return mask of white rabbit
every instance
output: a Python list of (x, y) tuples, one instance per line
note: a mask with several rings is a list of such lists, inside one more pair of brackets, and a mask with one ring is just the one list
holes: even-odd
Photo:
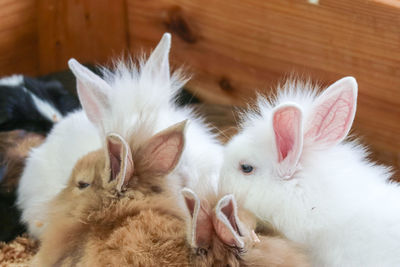
[(144, 131), (147, 135), (155, 133), (185, 119), (191, 119), (187, 131), (187, 138), (185, 148), (179, 165), (175, 171), (168, 176), (172, 179), (181, 179), (182, 185), (201, 190), (202, 181), (198, 177), (206, 177), (211, 180), (213, 187), (206, 190), (216, 189), (219, 169), (222, 162), (222, 147), (201, 119), (194, 115), (190, 108), (178, 108), (175, 104), (175, 98), (185, 80), (176, 72), (170, 76), (168, 57), (171, 41), (171, 35), (166, 33), (147, 61), (141, 62), (139, 68), (132, 64), (117, 63), (115, 71), (103, 70), (104, 80), (73, 59), (69, 61), (70, 68), (76, 77), (78, 94), (83, 109), (68, 116), (57, 123), (41, 146), (33, 150), (28, 159), (19, 185), (17, 205), (22, 211), (22, 221), (28, 225), (29, 233), (38, 238), (44, 227), (49, 202), (65, 187), (72, 170), (76, 162), (87, 153), (101, 148), (102, 142), (108, 132), (116, 132), (125, 138), (133, 133), (143, 136)]
[(292, 81), (286, 82), (276, 100), (271, 103), (260, 97), (257, 110), (245, 114), (241, 132), (227, 144), (220, 179), (221, 192), (233, 192), (241, 203), (263, 220), (269, 222), (290, 239), (306, 246), (311, 255), (313, 266), (400, 266), (400, 190), (398, 184), (390, 182), (391, 173), (389, 168), (368, 161), (366, 149), (357, 143), (344, 141), (351, 127), (356, 110), (357, 84), (355, 78), (347, 77), (334, 83), (319, 95), (311, 84)]

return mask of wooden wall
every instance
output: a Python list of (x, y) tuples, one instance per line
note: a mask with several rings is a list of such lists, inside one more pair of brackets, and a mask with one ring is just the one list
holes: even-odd
[(18, 72), (32, 74), (36, 74), (38, 63), (37, 53), (38, 49), (36, 29), (37, 17), (35, 2), (34, 0), (0, 0), (0, 73), (1, 75)]
[(15, 73), (23, 73), (31, 75), (37, 75), (65, 69), (69, 58), (74, 57), (83, 62), (90, 63), (106, 63), (110, 57), (119, 56), (123, 53), (128, 52), (128, 35), (126, 9), (126, 2), (122, 0), (0, 0), (0, 76)]
[(124, 0), (38, 0), (38, 33), (39, 47), (38, 51), (39, 55), (39, 72), (43, 74), (56, 70), (65, 69), (69, 58), (74, 57), (83, 62), (98, 63), (104, 63), (111, 57), (116, 56), (120, 56), (122, 52), (128, 49), (127, 35), (128, 31), (126, 21), (125, 3)]
[(19, 72), (31, 74), (41, 74), (65, 68), (68, 57), (75, 57), (84, 62), (105, 63), (111, 57), (129, 51), (134, 54), (154, 47), (164, 32), (169, 30), (173, 35), (172, 60), (175, 65), (185, 64), (194, 77), (188, 85), (189, 90), (206, 102), (229, 105), (242, 105), (254, 96), (255, 89), (267, 91), (286, 75), (291, 72), (310, 77), (326, 85), (344, 76), (354, 75), (359, 83), (359, 103), (354, 132), (362, 135), (366, 143), (370, 143), (380, 160), (400, 166), (400, 6), (396, 0), (320, 0), (316, 5), (304, 0), (232, 0), (228, 1), (206, 0), (28, 0), (0, 0), (0, 74)]

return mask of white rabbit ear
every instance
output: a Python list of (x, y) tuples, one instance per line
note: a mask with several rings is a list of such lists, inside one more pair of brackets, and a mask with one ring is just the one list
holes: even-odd
[(156, 79), (160, 81), (160, 82), (164, 82), (168, 83), (170, 79), (169, 58), (169, 53), (171, 45), (171, 33), (165, 33), (157, 46), (148, 59), (142, 70), (141, 78), (151, 81)]
[(140, 163), (145, 162), (147, 166), (147, 171), (161, 175), (166, 175), (173, 170), (179, 161), (184, 148), (185, 138), (185, 134), (186, 126), (188, 121), (186, 120), (176, 124), (160, 132), (148, 140), (140, 149), (138, 155)]
[(307, 130), (305, 135), (305, 139), (308, 144), (316, 145), (324, 147), (330, 147), (335, 145), (342, 141), (347, 135), (352, 125), (355, 116), (357, 99), (357, 94), (358, 88), (356, 80), (352, 77), (346, 77), (337, 81), (326, 89), (317, 99), (315, 103), (311, 114), (307, 123)]
[(303, 148), (303, 114), (300, 108), (294, 104), (285, 104), (277, 107), (273, 112), (273, 119), (272, 121), (276, 147), (278, 164), (278, 175), (286, 179), (291, 178), (297, 167)]
[(229, 246), (234, 246), (240, 248), (244, 248), (244, 242), (239, 228), (240, 222), (237, 213), (237, 207), (236, 202), (233, 195), (231, 194), (225, 196), (219, 200), (216, 206), (215, 210), (215, 214), (213, 218), (213, 223), (215, 232), (223, 243)]
[(117, 181), (117, 187), (116, 189), (120, 192), (124, 190), (129, 182), (132, 176), (134, 171), (134, 167), (131, 150), (129, 146), (125, 140), (119, 135), (115, 133), (111, 133), (107, 135), (107, 154), (109, 162), (108, 162), (110, 170), (110, 177), (108, 182)]
[(208, 248), (210, 244), (213, 230), (211, 219), (209, 212), (209, 207), (206, 206), (205, 202), (202, 204), (200, 200), (196, 194), (191, 190), (187, 188), (183, 188), (181, 192), (184, 198), (186, 206), (189, 212), (191, 217), (190, 238), (190, 242), (192, 247), (197, 247)]
[(96, 125), (97, 127), (101, 127), (102, 123), (102, 119), (104, 118), (105, 114), (110, 109), (107, 94), (111, 89), (111, 88), (104, 80), (74, 59), (70, 59), (68, 62), (69, 67), (75, 76), (77, 81), (77, 90), (79, 99), (82, 106), (90, 121)]

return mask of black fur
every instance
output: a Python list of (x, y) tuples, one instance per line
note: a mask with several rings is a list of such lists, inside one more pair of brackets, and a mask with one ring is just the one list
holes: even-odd
[(60, 114), (64, 115), (80, 107), (79, 102), (76, 97), (68, 93), (58, 81), (42, 81), (28, 77), (24, 77), (23, 85), (11, 86), (0, 85), (0, 131), (9, 131), (17, 129), (21, 129), (34, 132), (47, 134), (55, 123), (41, 114), (37, 109), (30, 93), (33, 93), (35, 96), (43, 101), (48, 103), (60, 112)]

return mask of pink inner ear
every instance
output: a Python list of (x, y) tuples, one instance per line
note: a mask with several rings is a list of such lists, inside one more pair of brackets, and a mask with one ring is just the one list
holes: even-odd
[(162, 139), (160, 145), (154, 149), (153, 153), (154, 159), (158, 165), (159, 170), (167, 171), (171, 168), (177, 157), (179, 153), (178, 153), (181, 148), (182, 144), (181, 139), (179, 135), (173, 135), (175, 136), (162, 137)]
[(282, 161), (295, 149), (299, 149), (296, 147), (298, 144), (298, 140), (300, 137), (299, 127), (301, 123), (301, 118), (299, 113), (297, 109), (285, 108), (275, 112), (273, 120), (273, 126), (275, 134), (276, 144), (278, 152), (278, 162)]
[(279, 108), (274, 112), (273, 121), (273, 127), (275, 136), (276, 146), (278, 154), (278, 162), (287, 161), (288, 166), (284, 167), (291, 168), (297, 164), (302, 148), (302, 113), (297, 107), (293, 106), (284, 106)]
[(184, 196), (185, 202), (191, 216), (193, 219), (194, 214), (195, 204), (195, 200), (192, 198)]
[(174, 168), (180, 157), (183, 149), (183, 137), (182, 133), (175, 132), (169, 134), (157, 136), (151, 141), (147, 150), (146, 157), (152, 162), (151, 166), (153, 171), (164, 173), (170, 172)]
[(239, 230), (238, 223), (239, 220), (236, 213), (236, 207), (234, 203), (234, 200), (232, 196), (229, 195), (222, 198), (218, 203), (216, 207), (214, 216), (213, 221), (214, 229), (220, 240), (225, 244), (229, 246), (243, 247), (244, 243), (241, 239), (241, 234)]
[(275, 136), (275, 143), (277, 151), (278, 161), (279, 165), (277, 170), (279, 175), (283, 178), (287, 179), (291, 177), (297, 168), (297, 165), (301, 155), (303, 147), (303, 135), (302, 112), (296, 105), (284, 105), (276, 108), (273, 114), (273, 128)]
[(133, 164), (132, 155), (129, 145), (123, 140), (123, 138), (116, 134), (109, 134), (107, 137), (107, 148), (109, 157), (111, 173), (110, 178), (110, 182), (118, 178), (117, 189), (119, 191), (123, 190), (123, 186), (126, 186), (129, 182), (130, 179), (133, 174), (134, 168)]
[(330, 146), (337, 144), (345, 138), (351, 127), (354, 118), (356, 105), (356, 88), (357, 86), (355, 80), (351, 78), (345, 78), (335, 83), (324, 92), (318, 99), (308, 125), (308, 130), (305, 136), (307, 140), (321, 145)]
[(121, 170), (121, 164), (122, 166), (121, 157), (122, 149), (121, 144), (118, 144), (111, 142), (108, 143), (109, 156), (110, 160), (111, 174), (110, 181), (116, 179)]
[(194, 192), (189, 189), (184, 188), (182, 192), (187, 207), (191, 216), (192, 220), (191, 226), (192, 246), (206, 248), (210, 245), (212, 232), (212, 225), (211, 218), (208, 211), (209, 209), (205, 202), (201, 203), (199, 199)]
[(241, 235), (241, 233), (239, 231), (239, 229), (237, 223), (237, 218), (235, 217), (234, 210), (233, 202), (231, 200), (225, 207), (221, 208), (221, 212), (225, 215), (229, 222), (232, 228), (237, 234)]
[(103, 118), (109, 110), (109, 104), (106, 92), (112, 89), (110, 87), (102, 78), (95, 74), (75, 60), (71, 59), (68, 63), (71, 70), (74, 74), (76, 78), (77, 82), (77, 86), (78, 96), (83, 108), (89, 119), (92, 122), (98, 127), (102, 127), (101, 121), (105, 118)]
[(212, 225), (211, 218), (207, 210), (204, 206), (200, 205), (200, 208), (196, 218), (194, 227), (195, 229), (195, 244), (197, 247), (201, 247), (206, 248), (210, 245), (212, 232)]
[(103, 118), (103, 114), (101, 114), (100, 104), (93, 95), (93, 92), (91, 92), (92, 88), (87, 88), (86, 89), (87, 85), (78, 80), (78, 96), (81, 103), (89, 120), (95, 124), (97, 127), (101, 121), (102, 116)]

